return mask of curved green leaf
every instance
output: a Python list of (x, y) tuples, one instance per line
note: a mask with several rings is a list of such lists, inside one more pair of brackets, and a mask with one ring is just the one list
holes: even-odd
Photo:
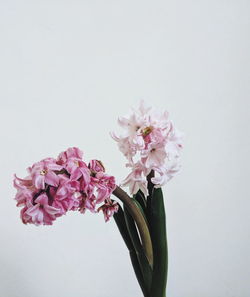
[(145, 220), (148, 226), (147, 218), (143, 209), (141, 205), (136, 199), (132, 198), (131, 199), (137, 207), (137, 209), (138, 207)]
[(143, 210), (144, 214), (146, 211), (147, 202), (144, 195), (140, 189), (134, 196), (133, 194), (133, 197), (140, 205)]
[(146, 287), (144, 279), (139, 262), (137, 256), (137, 254), (132, 241), (129, 234), (126, 223), (123, 210), (121, 206), (119, 204), (119, 207), (118, 212), (114, 214), (114, 219), (122, 237), (129, 251), (131, 261), (137, 278), (138, 282), (145, 297), (149, 297), (148, 295), (148, 291), (146, 291)]
[(123, 210), (120, 204), (119, 203), (119, 208), (117, 213), (114, 213), (114, 216), (113, 216), (118, 228), (123, 239), (129, 251), (134, 249), (134, 247), (129, 234), (128, 230), (126, 226), (126, 223)]
[(138, 262), (139, 262), (144, 281), (144, 287), (148, 297), (150, 297), (150, 290), (152, 279), (152, 270), (146, 256), (145, 255), (138, 233), (135, 223), (132, 217), (129, 213), (125, 206), (124, 211), (126, 224), (134, 247), (137, 255)]

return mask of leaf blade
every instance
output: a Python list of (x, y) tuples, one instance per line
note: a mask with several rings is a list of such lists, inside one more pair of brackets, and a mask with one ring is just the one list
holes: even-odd
[(152, 194), (150, 206), (150, 225), (151, 237), (153, 246), (153, 250), (154, 262), (152, 280), (151, 295), (155, 297), (161, 297), (165, 296), (167, 279), (168, 263), (167, 239), (166, 226), (166, 220), (164, 203), (163, 196), (161, 188), (155, 188)]
[(138, 233), (135, 223), (132, 217), (129, 213), (125, 206), (124, 211), (126, 224), (133, 244), (136, 252), (138, 261), (141, 269), (144, 281), (144, 286), (146, 291), (148, 295), (146, 296), (149, 296), (152, 279), (152, 270), (147, 258), (145, 255)]
[(128, 231), (125, 219), (124, 212), (121, 206), (119, 204), (119, 208), (118, 212), (114, 214), (114, 219), (122, 237), (129, 251), (131, 262), (137, 279), (143, 293), (144, 297), (149, 297), (148, 293), (148, 289), (147, 291), (142, 271), (141, 270), (141, 266), (138, 259), (137, 254), (132, 241), (130, 237), (130, 235)]

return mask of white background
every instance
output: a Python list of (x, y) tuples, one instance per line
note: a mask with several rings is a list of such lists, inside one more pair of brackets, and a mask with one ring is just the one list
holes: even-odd
[(119, 183), (126, 175), (125, 160), (109, 135), (109, 131), (117, 129), (116, 119), (143, 98), (150, 104), (158, 108), (168, 110), (177, 127), (185, 133), (185, 147), (182, 158), (183, 171), (164, 188), (167, 217), (170, 262), (169, 266), (168, 297), (250, 297), (250, 258), (249, 254), (250, 234), (249, 170), (250, 66), (250, 0), (152, 1), (100, 1), (74, 0), (68, 1), (0, 0), (0, 103), (1, 155), (0, 186), (0, 297), (113, 297), (142, 296), (131, 267), (127, 251), (113, 221), (105, 224), (102, 215), (72, 213), (57, 220), (52, 227), (25, 226), (21, 222), (13, 199), (15, 192), (12, 186), (13, 172), (24, 178), (26, 167), (46, 156), (54, 157), (69, 146), (78, 146), (84, 150), (86, 159), (97, 158), (103, 161), (109, 173), (116, 176)]

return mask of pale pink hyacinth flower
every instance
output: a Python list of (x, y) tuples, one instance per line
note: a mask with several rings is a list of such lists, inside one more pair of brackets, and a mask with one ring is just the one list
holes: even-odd
[(148, 193), (147, 183), (147, 179), (146, 177), (150, 172), (147, 168), (146, 169), (140, 161), (139, 161), (135, 164), (131, 165), (131, 172), (122, 183), (121, 185), (124, 186), (129, 186), (129, 190), (131, 194), (135, 194), (136, 193), (140, 190), (143, 192), (146, 197), (147, 197)]
[(154, 170), (155, 176), (151, 178), (151, 182), (158, 188), (168, 182), (179, 170), (179, 158), (182, 147), (182, 134), (177, 130), (169, 119), (169, 115), (167, 111), (162, 112), (158, 112), (146, 106), (142, 100), (139, 107), (139, 109), (133, 109), (133, 113), (126, 117), (120, 117), (118, 121), (119, 125), (124, 129), (124, 134), (120, 136), (114, 133), (111, 133), (112, 138), (117, 142), (120, 150), (128, 160), (131, 171), (127, 177), (121, 184), (129, 187), (131, 194), (136, 194), (140, 189), (144, 194), (145, 196), (148, 195), (147, 190), (148, 182), (147, 177), (150, 172)]
[(165, 149), (164, 143), (149, 143), (146, 149), (141, 152), (141, 156), (143, 161), (144, 166), (151, 169), (154, 167), (159, 168), (164, 165), (166, 157), (167, 157), (167, 153)]

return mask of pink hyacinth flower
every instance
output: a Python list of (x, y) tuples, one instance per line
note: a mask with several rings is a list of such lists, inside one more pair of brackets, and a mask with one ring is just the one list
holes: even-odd
[(53, 186), (58, 186), (59, 182), (59, 178), (57, 174), (53, 171), (60, 171), (62, 168), (62, 166), (58, 165), (55, 160), (51, 158), (47, 158), (33, 165), (30, 170), (32, 179), (34, 184), (37, 189), (45, 189), (45, 184), (47, 184)]
[(54, 220), (55, 220), (57, 216), (61, 215), (60, 210), (56, 208), (49, 205), (48, 203), (48, 199), (47, 194), (43, 193), (35, 199), (35, 205), (32, 206), (28, 208), (24, 208), (24, 211), (21, 213), (22, 217), (24, 223), (32, 223), (36, 225), (42, 225), (40, 224), (47, 225), (51, 225)]
[(30, 176), (24, 179), (18, 178), (15, 174), (13, 184), (14, 186), (17, 190), (17, 192), (15, 196), (15, 200), (17, 201), (17, 206), (21, 206), (26, 205), (27, 200), (28, 201), (32, 201), (32, 198), (36, 190), (33, 185), (33, 184), (32, 180)]
[(90, 171), (86, 163), (79, 159), (75, 158), (69, 158), (64, 165), (65, 168), (70, 175), (70, 179), (73, 180), (79, 180), (81, 177), (84, 180), (86, 185), (90, 182)]
[(105, 203), (105, 204), (98, 208), (98, 213), (101, 209), (103, 211), (105, 222), (108, 222), (110, 219), (114, 214), (114, 213), (118, 212), (119, 207), (118, 203), (111, 200), (107, 200)]
[(161, 167), (165, 162), (167, 155), (165, 148), (165, 146), (160, 143), (156, 143), (156, 144), (153, 143), (149, 144), (149, 145), (147, 150), (143, 150), (141, 153), (141, 155), (143, 159), (143, 163), (144, 163), (146, 168), (159, 167)]
[(147, 186), (148, 184), (146, 176), (149, 174), (150, 170), (147, 170), (141, 162), (137, 162), (137, 163), (131, 166), (132, 167), (132, 171), (131, 172), (122, 183), (123, 186), (129, 186), (129, 190), (132, 195), (137, 193), (140, 189), (144, 194), (146, 198), (148, 195), (148, 191)]
[[(173, 161), (178, 164), (180, 151), (182, 148), (182, 135), (174, 128), (173, 124), (169, 119), (168, 111), (158, 112), (149, 107), (146, 107), (143, 101), (142, 101), (138, 109), (134, 109), (130, 115), (126, 117), (119, 118), (118, 123), (124, 130), (124, 135), (118, 136), (114, 133), (110, 134), (117, 143), (120, 150), (125, 156), (131, 165), (132, 172), (128, 176), (123, 183), (123, 185), (129, 186), (131, 193), (135, 193), (140, 188), (146, 196), (147, 176), (153, 169), (158, 172), (156, 177), (150, 180), (157, 186), (168, 181), (173, 175), (172, 173), (177, 171), (180, 166), (175, 166), (171, 173), (171, 168), (173, 168)], [(137, 168), (134, 164), (141, 164), (141, 169)]]
[(164, 166), (160, 168), (159, 167), (155, 168), (153, 168), (155, 175), (151, 180), (155, 187), (156, 188), (162, 187), (164, 185), (175, 176), (176, 173), (179, 172), (181, 166), (176, 163), (173, 163), (172, 166), (168, 167)]
[(75, 147), (70, 147), (72, 148), (69, 148), (65, 151), (59, 154), (58, 158), (57, 159), (57, 163), (61, 165), (64, 165), (66, 163), (68, 159), (71, 159), (82, 160), (83, 154), (83, 153), (79, 148)]
[(14, 186), (17, 190), (15, 197), (18, 206), (22, 206), (21, 213), (21, 217), (24, 224), (31, 223), (37, 225), (51, 225), (54, 220), (71, 210), (78, 210), (83, 213), (87, 209), (94, 213), (97, 213), (96, 206), (109, 198), (116, 186), (114, 177), (107, 175), (101, 161), (95, 160), (91, 160), (88, 166), (82, 159), (83, 152), (74, 147), (68, 149), (60, 154), (57, 160), (50, 158), (44, 159), (28, 168), (29, 176), (22, 180), (15, 175), (14, 182)]
[(115, 179), (113, 176), (104, 175), (100, 177), (96, 183), (96, 179), (94, 182), (97, 189), (97, 195), (96, 202), (98, 203), (102, 203), (105, 199), (109, 198), (111, 194), (114, 190), (116, 188)]
[(94, 194), (90, 195), (84, 195), (81, 200), (79, 207), (79, 209), (81, 213), (85, 213), (86, 209), (90, 210), (91, 212), (96, 213), (96, 198)]
[(61, 176), (63, 175), (59, 176), (60, 180), (60, 184), (58, 188), (52, 188), (50, 189), (50, 193), (54, 200), (52, 204), (53, 207), (60, 209), (63, 214), (70, 210), (75, 210), (79, 208), (80, 202), (81, 193), (80, 192), (80, 182), (71, 180), (66, 176)]
[(92, 173), (95, 173), (93, 174), (100, 172), (105, 172), (105, 169), (101, 161), (97, 160), (92, 160), (90, 161), (88, 166)]

